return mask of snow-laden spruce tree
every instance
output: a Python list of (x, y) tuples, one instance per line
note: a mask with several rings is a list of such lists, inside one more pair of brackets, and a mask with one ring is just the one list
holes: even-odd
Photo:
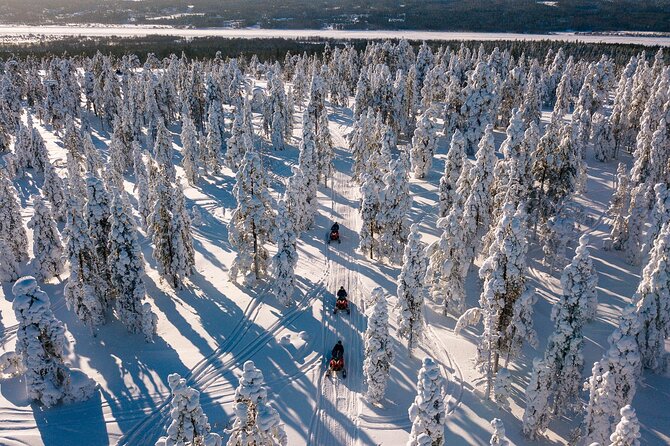
[(439, 240), (430, 245), (427, 249), (428, 264), (425, 279), (426, 286), (430, 288), (430, 292), (434, 301), (444, 303), (444, 314), (450, 313), (457, 317), (461, 316), (465, 309), (465, 281), (469, 267), (469, 263), (464, 262), (467, 250), (464, 230), (461, 225), (462, 211), (461, 207), (455, 202), (448, 215), (437, 222), (437, 227), (442, 229), (442, 234)]
[(368, 387), (366, 395), (371, 402), (378, 403), (383, 399), (387, 386), (393, 354), (392, 341), (389, 332), (388, 304), (382, 288), (378, 287), (372, 291), (374, 304), (368, 317), (368, 322), (365, 334), (365, 359), (363, 365), (363, 371)]
[(211, 428), (206, 415), (203, 411), (200, 402), (200, 392), (186, 385), (186, 380), (182, 378), (178, 374), (174, 373), (168, 376), (168, 381), (171, 391), (172, 397), (170, 415), (172, 420), (167, 430), (167, 435), (158, 439), (154, 446), (221, 446), (222, 442), (220, 435), (211, 432)]
[(302, 140), (299, 147), (300, 152), (298, 164), (302, 172), (303, 176), (305, 195), (305, 221), (306, 227), (310, 227), (313, 222), (317, 207), (316, 201), (319, 176), (319, 164), (316, 140), (316, 136), (314, 132), (315, 126), (312, 115), (308, 113), (308, 109), (306, 107), (303, 117), (303, 125)]
[(640, 321), (634, 305), (624, 307), (618, 326), (608, 338), (609, 347), (601, 359), (594, 364), (591, 377), (583, 387), (589, 392), (589, 396), (583, 428), (584, 438), (589, 442), (597, 442), (601, 444), (605, 444), (618, 419), (618, 408), (631, 404), (636, 391), (636, 383), (640, 376), (641, 360), (636, 336), (640, 331)]
[(274, 292), (278, 300), (287, 307), (293, 303), (293, 295), (295, 288), (295, 269), (298, 259), (298, 255), (296, 250), (297, 234), (294, 228), (293, 217), (289, 212), (285, 199), (278, 201), (277, 208), (277, 215), (275, 221), (275, 241), (277, 244), (277, 252), (272, 260), (274, 283)]
[[(531, 381), (526, 391), (527, 396), (534, 392), (529, 401), (533, 402), (527, 408), (529, 415), (524, 418), (524, 433), (533, 439), (546, 429), (549, 418), (559, 416), (568, 411), (578, 409), (579, 393), (584, 362), (583, 353), (583, 339), (582, 328), (593, 310), (592, 302), (594, 298), (596, 280), (587, 249), (588, 237), (583, 235), (572, 263), (565, 268), (561, 279), (563, 294), (552, 310), (551, 318), (554, 323), (554, 331), (549, 338), (542, 363), (546, 370), (533, 370), (537, 379), (542, 379), (542, 383)], [(537, 414), (537, 410), (543, 410), (542, 416)], [(538, 385), (542, 386), (542, 392), (538, 392)]]
[(273, 224), (274, 217), (271, 207), (271, 199), (269, 194), (264, 170), (259, 155), (254, 151), (248, 151), (245, 155), (242, 163), (236, 175), (236, 184), (233, 189), (233, 193), (237, 201), (237, 207), (233, 212), (229, 226), (229, 241), (236, 250), (237, 254), (229, 272), (230, 279), (234, 281), (241, 274), (250, 284), (264, 275), (267, 268), (269, 257), (265, 244), (269, 242)]
[(235, 418), (231, 429), (225, 431), (230, 435), (227, 446), (248, 446), (252, 445), (263, 446), (287, 446), (287, 437), (277, 411), (269, 403), (263, 375), (261, 371), (255, 367), (254, 361), (246, 361), (243, 366), (243, 372), (235, 393), (235, 404), (234, 408)]
[(57, 173), (55, 168), (51, 162), (47, 160), (45, 165), (44, 180), (43, 186), (41, 191), (43, 196), (51, 203), (52, 212), (54, 217), (57, 221), (65, 221), (66, 210), (65, 209), (66, 200), (65, 195), (65, 186), (63, 180)]
[(444, 168), (444, 173), (440, 180), (439, 187), (439, 210), (438, 217), (446, 217), (452, 207), (457, 200), (457, 182), (463, 169), (463, 165), (467, 160), (465, 154), (465, 141), (460, 131), (456, 130), (452, 137)]
[(206, 162), (207, 166), (206, 170), (213, 172), (216, 176), (220, 171), (220, 157), (222, 148), (224, 143), (223, 136), (219, 122), (221, 120), (220, 111), (215, 107), (210, 107), (206, 125), (206, 146), (202, 149), (205, 154), (207, 160)]
[(641, 280), (633, 299), (639, 316), (640, 328), (637, 338), (644, 367), (656, 370), (662, 370), (666, 362), (665, 342), (670, 336), (670, 224), (665, 224), (655, 241), (651, 251), (649, 261), (643, 270)]
[(499, 418), (494, 418), (490, 423), (493, 429), (493, 433), (490, 442), (490, 446), (509, 446), (509, 441), (506, 437), (504, 423)]
[(580, 308), (581, 317), (586, 321), (592, 320), (596, 317), (598, 303), (597, 296), (597, 288), (598, 278), (588, 248), (588, 235), (582, 235), (579, 240), (579, 245), (576, 249), (575, 254), (570, 265), (566, 266), (561, 277), (561, 283), (564, 293), (569, 293), (576, 296), (580, 302)]
[(622, 245), (626, 255), (626, 260), (632, 265), (639, 265), (642, 259), (642, 250), (644, 239), (644, 228), (648, 219), (650, 203), (648, 198), (651, 194), (651, 185), (645, 182), (633, 188), (631, 192), (631, 197), (628, 214), (625, 220), (626, 233)]
[(303, 174), (301, 170), (298, 166), (292, 166), (292, 175), (289, 177), (286, 188), (286, 201), (287, 209), (293, 221), (295, 230), (298, 235), (303, 231), (307, 229), (311, 221), (308, 216), (305, 209), (307, 205), (306, 199), (307, 193)]
[(25, 374), (26, 389), (29, 397), (48, 408), (62, 402), (67, 404), (86, 400), (94, 393), (97, 386), (91, 379), (79, 372), (73, 378), (72, 371), (65, 363), (66, 356), (64, 350), (66, 342), (64, 325), (52, 313), (49, 297), (39, 287), (34, 277), (26, 276), (19, 279), (12, 288), (14, 299), (12, 306), (18, 322), (16, 353), (21, 356)]
[(0, 237), (0, 282), (9, 282), (17, 280), (20, 275), (20, 264), (13, 251), (4, 238)]
[(153, 147), (155, 160), (162, 172), (173, 185), (176, 180), (176, 170), (174, 164), (173, 155), (172, 136), (170, 132), (163, 123), (161, 119), (158, 124), (155, 143)]
[(670, 191), (665, 183), (659, 183), (654, 186), (655, 203), (650, 218), (650, 226), (646, 235), (646, 241), (642, 249), (644, 255), (646, 256), (651, 249), (656, 239), (661, 232), (662, 228), (670, 221)]
[[(108, 260), (109, 254), (109, 235), (110, 231), (111, 199), (102, 181), (96, 177), (92, 176), (86, 179), (87, 191), (87, 199), (84, 210), (84, 215), (89, 233), (93, 246), (96, 264), (96, 270), (102, 285), (106, 288), (112, 287), (110, 276)], [(108, 291), (105, 289), (100, 290), (106, 295)]]
[(493, 390), (493, 400), (502, 408), (509, 410), (510, 406), (509, 401), (512, 391), (512, 387), (511, 376), (508, 369), (504, 368), (501, 368), (496, 375)]
[(621, 420), (620, 420), (610, 438), (610, 446), (639, 446), (641, 436), (639, 422), (634, 409), (629, 404), (620, 409)]
[(469, 260), (472, 261), (479, 252), (482, 237), (489, 229), (491, 222), (491, 211), (492, 199), (490, 191), (494, 177), (493, 172), (496, 159), (493, 132), (493, 127), (489, 125), (485, 130), (477, 151), (475, 164), (469, 171), (469, 180), (470, 190), (465, 202), (463, 218), (467, 225), (466, 230), (468, 244), (470, 251)]
[(69, 309), (75, 313), (79, 319), (92, 330), (105, 321), (104, 313), (108, 304), (107, 297), (105, 293), (106, 285), (97, 270), (98, 266), (94, 244), (86, 224), (80, 199), (72, 195), (68, 199), (67, 212), (67, 220), (64, 234), (66, 241), (66, 255), (70, 265), (70, 275), (64, 290), (65, 301)]
[(117, 316), (131, 333), (143, 333), (147, 341), (151, 341), (156, 331), (157, 317), (151, 310), (150, 304), (145, 302), (146, 292), (144, 281), (145, 270), (141, 247), (137, 239), (137, 233), (136, 224), (129, 207), (117, 191), (114, 195), (111, 208), (108, 262), (111, 276), (112, 291)]
[(372, 259), (381, 255), (380, 242), (379, 240), (382, 224), (381, 218), (382, 214), (382, 201), (380, 186), (371, 175), (364, 175), (362, 178), (362, 183), (360, 188), (361, 200), (360, 210), (362, 222), (359, 237), (359, 249), (362, 254), (368, 256)]
[(245, 125), (244, 118), (242, 111), (237, 111), (234, 117), (232, 126), (231, 135), (226, 144), (225, 163), (231, 170), (236, 171), (242, 162), (246, 152), (253, 149), (252, 135), (250, 133), (251, 125)]
[(412, 171), (414, 178), (421, 179), (425, 178), (430, 171), (437, 144), (437, 129), (434, 120), (434, 111), (430, 108), (423, 113), (418, 117), (417, 125), (412, 138), (412, 145), (410, 150)]
[(133, 164), (135, 176), (135, 183), (132, 191), (136, 194), (138, 212), (139, 212), (141, 224), (145, 231), (148, 227), (148, 218), (151, 213), (152, 207), (152, 203), (150, 200), (150, 195), (149, 176), (146, 165), (144, 160), (145, 154), (142, 150), (138, 142), (134, 140), (133, 145)]
[(381, 206), (382, 213), (381, 220), (383, 228), (380, 239), (380, 248), (383, 256), (394, 262), (399, 262), (402, 257), (403, 246), (406, 241), (409, 230), (407, 218), (411, 209), (412, 203), (409, 187), (409, 180), (406, 168), (406, 159), (402, 153), (401, 157), (390, 162), (387, 173), (382, 180), (385, 185), (381, 195), (383, 199)]
[(506, 204), (504, 208), (486, 259), (480, 268), (479, 275), (484, 282), (480, 300), (480, 306), (483, 315), (484, 331), (479, 342), (477, 361), (486, 375), (487, 381), (486, 396), (489, 397), (494, 377), (499, 367), (500, 356), (504, 354), (507, 361), (518, 352), (517, 333), (529, 334), (527, 338), (531, 344), (535, 342), (532, 326), (532, 320), (527, 313), (533, 309), (527, 307), (533, 302), (526, 294), (526, 254), (527, 250), (526, 229), (526, 216), (521, 204), (516, 210), (512, 204)]
[(192, 273), (194, 265), (194, 256), (190, 231), (190, 223), (184, 204), (183, 193), (179, 186), (173, 188), (167, 176), (161, 173), (157, 175), (152, 193), (152, 199), (154, 204), (153, 211), (148, 218), (150, 232), (154, 246), (153, 257), (156, 261), (158, 270), (162, 278), (166, 279), (174, 287), (182, 286), (184, 279)]
[(198, 141), (197, 131), (193, 122), (189, 114), (187, 112), (182, 119), (182, 129), (181, 133), (182, 151), (182, 164), (187, 182), (191, 185), (196, 184), (200, 176), (200, 149)]
[(425, 249), (423, 245), (417, 224), (412, 224), (405, 249), (403, 259), (403, 265), (397, 283), (398, 309), (398, 325), (397, 332), (400, 337), (406, 339), (410, 357), (413, 350), (418, 344), (423, 331), (423, 308), (426, 291), (424, 282), (427, 265), (427, 260), (425, 256)]
[(532, 440), (536, 439), (548, 426), (551, 414), (549, 403), (551, 380), (551, 370), (545, 361), (539, 358), (534, 358), (530, 380), (525, 393), (526, 401), (526, 405), (523, 417), (523, 431), (525, 436)]
[(24, 262), (28, 260), (28, 243), (27, 234), (22, 222), (21, 209), (18, 199), (16, 190), (13, 184), (6, 176), (5, 171), (0, 171), (0, 237), (4, 239), (7, 244), (12, 250), (16, 259), (20, 262)]
[(612, 226), (609, 238), (603, 246), (608, 249), (622, 250), (624, 242), (627, 238), (627, 223), (626, 214), (628, 210), (630, 202), (629, 176), (626, 167), (624, 163), (619, 163), (617, 170), (616, 188), (609, 205), (607, 213), (612, 220)]
[(465, 97), (461, 112), (464, 118), (462, 130), (466, 141), (466, 153), (470, 155), (474, 153), (475, 147), (485, 133), (487, 127), (493, 123), (494, 112), (497, 101), (497, 94), (495, 91), (495, 76), (489, 64), (481, 60), (469, 73), (465, 90)]
[(432, 446), (441, 446), (445, 444), (444, 431), (446, 421), (445, 380), (441, 373), (439, 366), (431, 358), (427, 357), (422, 360), (422, 367), (419, 372), (417, 383), (417, 395), (408, 411), (412, 426), (407, 446), (419, 446), (418, 437), (423, 434), (430, 436)]
[(615, 142), (612, 130), (612, 126), (609, 119), (602, 114), (597, 112), (594, 115), (592, 119), (591, 137), (593, 144), (596, 159), (603, 162), (606, 162), (614, 158), (615, 152)]
[(27, 226), (33, 230), (33, 251), (34, 259), (33, 263), (36, 271), (37, 278), (42, 281), (50, 280), (53, 277), (58, 277), (63, 271), (63, 247), (60, 235), (49, 207), (39, 195), (33, 195), (33, 202), (34, 214)]

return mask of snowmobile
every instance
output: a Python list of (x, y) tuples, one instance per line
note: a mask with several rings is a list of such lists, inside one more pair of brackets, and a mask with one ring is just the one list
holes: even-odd
[(329, 362), (328, 369), (326, 373), (326, 376), (330, 377), (332, 373), (336, 374), (341, 371), (342, 373), (342, 377), (345, 378), (347, 374), (344, 362), (344, 348), (342, 344), (342, 341), (338, 341), (331, 353), (331, 358)]
[(334, 309), (333, 312), (335, 315), (339, 311), (346, 311), (350, 315), (350, 311), (348, 299), (347, 300), (348, 295), (342, 286), (338, 291)]
[(336, 241), (339, 243), (341, 243), (340, 235), (339, 230), (339, 225), (340, 224), (336, 223), (332, 225), (330, 232), (327, 238), (327, 243), (329, 244)]

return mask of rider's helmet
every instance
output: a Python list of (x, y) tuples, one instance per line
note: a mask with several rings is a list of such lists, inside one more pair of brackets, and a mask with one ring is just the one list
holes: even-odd
[(341, 285), (340, 290), (344, 290), (344, 287), (342, 286)]
[(342, 341), (340, 340), (338, 340), (337, 344), (342, 345)]

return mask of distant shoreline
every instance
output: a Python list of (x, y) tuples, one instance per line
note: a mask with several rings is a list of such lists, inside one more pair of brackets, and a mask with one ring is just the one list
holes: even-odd
[(375, 30), (285, 29), (245, 28), (241, 29), (227, 28), (181, 28), (158, 25), (105, 25), (101, 24), (83, 25), (72, 25), (31, 26), (25, 25), (0, 25), (0, 37), (7, 37), (25, 38), (29, 36), (44, 37), (82, 36), (87, 37), (137, 37), (155, 35), (187, 37), (214, 37), (255, 39), (256, 38), (275, 38), (298, 39), (316, 38), (335, 39), (369, 39), (373, 40), (390, 39), (424, 40), (429, 41), (468, 40), (489, 41), (493, 40), (532, 41), (548, 40), (557, 41), (616, 44), (632, 44), (652, 46), (670, 46), (670, 33), (626, 32), (561, 32), (542, 34), (426, 31), (412, 30)]

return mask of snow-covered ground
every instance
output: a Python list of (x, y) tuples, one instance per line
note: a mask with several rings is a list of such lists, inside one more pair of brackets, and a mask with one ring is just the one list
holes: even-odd
[[(142, 239), (147, 268), (147, 290), (159, 319), (155, 344), (146, 344), (140, 335), (130, 335), (117, 320), (105, 325), (94, 338), (65, 306), (62, 281), (54, 280), (42, 288), (50, 295), (54, 314), (66, 324), (71, 349), (70, 362), (100, 384), (100, 393), (86, 403), (43, 409), (27, 400), (22, 377), (3, 381), (0, 390), (0, 445), (152, 445), (165, 429), (169, 419), (168, 373), (177, 372), (202, 393), (201, 402), (215, 432), (221, 433), (231, 422), (233, 396), (243, 363), (251, 358), (264, 373), (274, 404), (286, 426), (290, 445), (401, 445), (407, 442), (410, 426), (407, 411), (415, 395), (417, 373), (423, 356), (429, 355), (439, 362), (447, 378), (449, 395), (446, 445), (487, 445), (492, 431), (489, 420), (501, 417), (512, 445), (530, 444), (521, 434), (524, 394), (533, 358), (540, 355), (553, 328), (548, 316), (561, 291), (557, 273), (541, 265), (541, 247), (532, 239), (529, 252), (530, 275), (540, 297), (535, 307), (535, 324), (541, 341), (537, 352), (527, 348), (512, 367), (514, 390), (509, 412), (481, 399), (483, 380), (473, 363), (477, 327), (454, 336), (455, 319), (443, 316), (440, 307), (429, 303), (425, 313), (430, 327), (414, 359), (409, 357), (395, 334), (395, 317), (390, 316), (396, 355), (385, 400), (378, 406), (369, 404), (363, 397), (365, 389), (362, 372), (366, 301), (374, 287), (386, 289), (393, 305), (399, 267), (368, 260), (356, 251), (360, 223), (358, 186), (351, 178), (351, 156), (344, 138), (352, 126), (351, 109), (330, 108), (330, 126), (336, 154), (333, 182), (319, 189), (319, 212), (314, 227), (299, 239), (298, 304), (286, 311), (263, 284), (251, 289), (228, 282), (227, 271), (235, 255), (228, 242), (227, 224), (235, 201), (231, 193), (235, 175), (225, 168), (219, 177), (203, 179), (197, 187), (186, 188), (187, 207), (198, 206), (203, 216), (203, 225), (194, 227), (197, 271), (186, 288), (176, 292), (160, 280), (147, 238)], [(602, 353), (622, 307), (630, 300), (639, 280), (640, 268), (628, 266), (620, 252), (599, 249), (610, 227), (604, 215), (611, 194), (617, 162), (601, 163), (588, 156), (589, 176), (586, 194), (580, 200), (589, 214), (579, 231), (591, 234), (592, 253), (599, 278), (599, 306), (597, 319), (585, 327), (585, 374)], [(670, 415), (665, 409), (670, 397), (670, 377), (645, 373), (633, 403), (641, 423), (643, 445), (670, 445)], [(435, 227), (437, 188), (448, 144), (442, 137), (432, 170), (425, 180), (411, 180), (413, 206), (408, 219), (419, 224), (424, 242), (431, 243), (440, 235)], [(297, 139), (283, 152), (263, 151), (274, 197), (284, 191), (284, 182), (298, 156)], [(11, 306), (11, 285), (3, 284), (0, 302), (0, 353), (13, 350), (17, 325)], [(346, 347), (347, 378), (325, 376), (326, 356), (338, 338)], [(555, 420), (551, 425), (546, 438), (533, 444), (570, 444), (570, 431), (578, 425), (579, 418)], [(55, 165), (64, 166), (65, 153), (58, 138), (48, 129), (40, 127)], [(352, 314), (333, 314), (334, 293), (341, 284), (350, 291)], [(37, 190), (31, 180), (18, 181), (24, 221), (32, 215), (30, 195)], [(476, 266), (472, 266), (467, 284), (467, 307), (476, 306), (481, 289)], [(342, 244), (327, 245), (323, 239), (333, 220), (341, 223)], [(109, 139), (92, 118), (97, 145), (103, 146)], [(497, 146), (504, 136), (496, 131)]]
[(497, 33), (473, 32), (447, 32), (408, 30), (373, 30), (291, 29), (271, 29), (249, 28), (238, 29), (226, 28), (203, 28), (189, 29), (166, 26), (126, 25), (94, 25), (44, 26), (0, 25), (0, 37), (20, 37), (31, 35), (36, 38), (40, 36), (104, 36), (134, 37), (153, 35), (160, 35), (190, 37), (217, 37), (253, 39), (258, 38), (285, 38), (289, 39), (314, 37), (336, 39), (403, 39), (421, 41), (467, 40), (487, 41), (496, 40), (531, 41), (545, 40), (571, 42), (648, 45), (653, 46), (670, 46), (670, 37), (654, 35), (630, 34), (583, 34), (567, 32), (548, 34)]

